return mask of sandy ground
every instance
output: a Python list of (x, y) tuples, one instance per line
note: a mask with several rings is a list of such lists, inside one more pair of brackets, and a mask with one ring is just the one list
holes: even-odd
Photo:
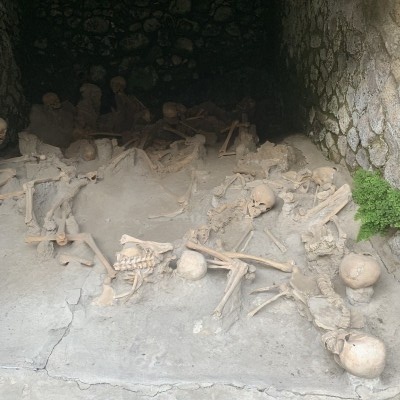
[[(289, 277), (285, 273), (258, 265), (254, 281), (244, 281), (232, 300), (228, 315), (219, 321), (210, 315), (222, 296), (226, 281), (226, 271), (212, 270), (200, 281), (186, 281), (175, 273), (143, 285), (128, 302), (115, 301), (113, 306), (100, 307), (92, 303), (100, 295), (105, 272), (96, 256), (94, 268), (86, 267), (74, 262), (62, 267), (55, 258), (43, 262), (38, 258), (36, 246), (25, 244), (24, 198), (3, 201), (1, 208), (0, 252), (2, 279), (0, 283), (0, 400), (29, 399), (164, 399), (400, 399), (399, 284), (395, 260), (388, 255), (383, 241), (355, 243), (358, 225), (353, 218), (356, 208), (352, 201), (338, 214), (341, 226), (347, 233), (346, 247), (351, 251), (368, 252), (380, 259), (382, 275), (370, 304), (358, 307), (366, 322), (364, 330), (382, 339), (388, 348), (387, 366), (379, 379), (369, 380), (354, 378), (337, 365), (321, 343), (321, 331), (299, 314), (293, 300), (281, 298), (250, 318), (246, 314), (274, 293), (250, 294), (253, 289), (281, 282)], [(206, 222), (212, 199), (211, 190), (223, 182), (235, 166), (235, 157), (218, 158), (216, 150), (210, 148), (204, 161), (197, 164), (200, 178), (186, 211), (178, 216), (149, 219), (150, 215), (175, 212), (179, 207), (176, 197), (184, 194), (190, 182), (190, 173), (186, 170), (171, 175), (153, 176), (144, 165), (128, 158), (102, 180), (83, 187), (73, 202), (73, 211), (82, 232), (90, 232), (107, 259), (114, 262), (121, 235), (128, 234), (144, 240), (175, 242), (181, 240), (187, 231)], [(246, 253), (282, 261), (293, 260), (306, 271), (307, 259), (300, 235), (305, 227), (280, 218), (283, 202), (280, 198), (273, 209), (254, 220), (255, 232), (246, 249)], [(298, 150), (299, 162), (294, 169), (331, 165), (304, 135), (291, 135), (284, 140)], [(36, 176), (49, 174), (51, 169), (21, 164), (17, 164), (17, 178), (3, 187), (2, 192), (16, 190), (34, 169)], [(41, 184), (36, 193), (36, 212), (40, 220), (56, 192), (57, 184)], [(244, 231), (244, 221), (233, 221), (220, 238), (228, 249)], [(284, 255), (263, 232), (265, 225), (289, 248)], [(94, 257), (89, 249), (72, 245), (55, 252), (79, 252), (79, 256)], [(352, 180), (344, 168), (337, 165), (336, 186)], [(129, 288), (120, 274), (112, 284), (117, 294)], [(335, 289), (343, 295), (345, 290), (339, 279), (335, 279)], [(241, 188), (233, 184), (226, 196), (234, 196)], [(93, 169), (98, 165), (81, 165), (83, 173)]]

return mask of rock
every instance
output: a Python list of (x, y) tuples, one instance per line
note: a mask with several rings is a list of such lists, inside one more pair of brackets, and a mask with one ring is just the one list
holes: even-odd
[(213, 17), (216, 22), (226, 22), (232, 20), (233, 16), (233, 11), (231, 7), (227, 6), (222, 6), (217, 8)]
[(182, 51), (190, 53), (194, 52), (193, 51), (193, 43), (190, 39), (183, 37), (182, 38), (178, 38), (175, 43), (175, 48)]
[(388, 153), (388, 146), (382, 138), (377, 138), (376, 140), (372, 142), (368, 149), (370, 157), (370, 160), (373, 166), (377, 167), (381, 167), (385, 164), (387, 155)]
[(345, 157), (347, 149), (347, 139), (345, 135), (338, 137), (337, 145), (339, 152), (341, 155), (341, 156)]
[(85, 31), (92, 33), (101, 34), (103, 34), (107, 32), (109, 28), (109, 21), (101, 17), (93, 17), (84, 21), (84, 27)]
[(191, 10), (191, 0), (173, 0), (170, 5), (169, 9), (171, 13), (176, 14), (180, 14), (180, 15), (189, 13)]
[(370, 166), (370, 163), (368, 158), (368, 154), (366, 150), (367, 149), (361, 148), (357, 151), (356, 158), (357, 163), (361, 166), (362, 169), (369, 170)]
[(385, 118), (382, 105), (380, 101), (378, 96), (373, 97), (370, 102), (367, 110), (368, 112), (369, 124), (371, 128), (374, 133), (379, 135), (383, 133), (385, 122)]
[(141, 32), (137, 32), (122, 39), (120, 43), (122, 49), (128, 52), (144, 48), (148, 45), (150, 41), (148, 37)]
[(340, 133), (338, 122), (330, 118), (328, 118), (325, 122), (324, 124), (326, 129), (331, 132), (337, 135)]
[(339, 124), (340, 130), (343, 134), (346, 134), (351, 122), (350, 116), (347, 110), (346, 106), (343, 105), (339, 110), (338, 113)]
[(376, 136), (375, 134), (370, 128), (367, 112), (360, 117), (360, 118), (358, 122), (357, 128), (361, 144), (364, 148), (367, 148)]
[(156, 18), (150, 18), (146, 20), (145, 20), (143, 24), (143, 30), (147, 33), (154, 32), (160, 28), (161, 24)]

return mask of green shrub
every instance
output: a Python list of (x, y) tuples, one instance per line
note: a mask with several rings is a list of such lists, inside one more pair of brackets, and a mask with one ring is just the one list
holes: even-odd
[(385, 180), (384, 180), (379, 172), (371, 172), (363, 170), (357, 170), (354, 176), (354, 188), (352, 193), (354, 202), (359, 205), (355, 218), (361, 221), (361, 226), (358, 234), (357, 241), (365, 240), (376, 234), (386, 234), (389, 228), (400, 228), (400, 190), (394, 188)]

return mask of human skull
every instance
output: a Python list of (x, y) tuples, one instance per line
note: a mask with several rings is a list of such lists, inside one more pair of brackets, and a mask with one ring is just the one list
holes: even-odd
[(185, 250), (180, 258), (177, 263), (176, 271), (178, 275), (185, 279), (194, 281), (201, 279), (206, 275), (207, 271), (207, 263), (205, 258), (202, 254), (195, 251), (189, 250)]
[(255, 218), (269, 210), (274, 206), (275, 202), (275, 197), (274, 193), (270, 187), (265, 184), (260, 184), (252, 189), (250, 196), (250, 201), (248, 202), (247, 209), (250, 217)]
[(8, 127), (7, 123), (4, 119), (0, 118), (0, 144), (2, 144), (6, 136), (7, 131), (7, 127)]
[(386, 349), (384, 344), (380, 339), (364, 333), (353, 332), (351, 333), (341, 330), (337, 331), (329, 332), (321, 337), (326, 348), (334, 354), (335, 361), (343, 368), (350, 373), (356, 376), (370, 379), (379, 377), (384, 370), (386, 358)]
[(381, 273), (381, 268), (378, 262), (371, 255), (363, 254), (350, 253), (344, 257), (339, 268), (339, 274), (346, 287), (346, 295), (351, 304), (365, 303), (369, 303), (374, 293), (373, 285), (378, 281)]
[(57, 94), (52, 92), (46, 92), (42, 97), (43, 104), (50, 109), (56, 110), (61, 108), (61, 103), (59, 98)]
[(126, 88), (127, 84), (125, 78), (124, 78), (121, 76), (115, 76), (117, 77), (113, 77), (110, 82), (110, 86), (112, 90), (115, 94), (119, 93), (123, 93)]
[(96, 105), (100, 105), (101, 98), (102, 92), (101, 94), (101, 89), (96, 85), (88, 83), (84, 83), (80, 88), (80, 91), (84, 99), (91, 100)]
[(347, 287), (354, 289), (359, 289), (369, 287), (375, 284), (379, 278), (381, 273), (381, 268), (378, 262), (370, 255), (364, 254), (349, 253), (349, 254), (345, 256), (341, 262), (339, 270), (339, 274), (345, 285)]
[(171, 119), (177, 118), (178, 116), (178, 114), (177, 103), (171, 102), (165, 102), (162, 107), (162, 110), (164, 118)]
[(317, 185), (321, 186), (325, 184), (332, 184), (334, 179), (335, 173), (337, 172), (337, 168), (333, 167), (321, 167), (314, 169), (312, 172), (311, 178)]

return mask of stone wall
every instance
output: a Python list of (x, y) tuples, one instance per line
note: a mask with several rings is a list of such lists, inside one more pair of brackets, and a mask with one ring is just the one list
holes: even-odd
[(17, 45), (19, 40), (19, 28), (18, 8), (15, 1), (11, 0), (0, 0), (0, 116), (8, 122), (8, 133), (7, 138), (1, 147), (5, 147), (9, 141), (14, 141), (16, 138), (16, 133), (26, 125), (26, 106), (22, 90), (20, 71), (16, 63), (14, 55), (14, 49)]
[(307, 132), (326, 156), (339, 163), (345, 164), (352, 170), (361, 167), (365, 169), (380, 169), (391, 184), (400, 187), (400, 100), (399, 95), (400, 73), (400, 2), (395, 0), (303, 0), (300, 8), (298, 0), (284, 0), (282, 54), (289, 70), (295, 74), (302, 95), (300, 108)]
[[(49, 90), (58, 92), (62, 98), (74, 101), (81, 83), (90, 82), (98, 84), (107, 95), (109, 78), (120, 74), (128, 80), (128, 92), (134, 93), (147, 102), (165, 97), (186, 102), (202, 100), (223, 94), (235, 101), (252, 90), (260, 92), (264, 84), (270, 84), (271, 78), (264, 72), (270, 64), (269, 39), (274, 29), (270, 22), (274, 14), (270, 10), (274, 2), (266, 2), (262, 0), (161, 0), (157, 1), (141, 0), (104, 0), (100, 1), (82, 0), (23, 0), (24, 22), (24, 43), (29, 52), (23, 61), (26, 94), (31, 102), (39, 102), (41, 94)], [(177, 99), (183, 93), (186, 97)]]

